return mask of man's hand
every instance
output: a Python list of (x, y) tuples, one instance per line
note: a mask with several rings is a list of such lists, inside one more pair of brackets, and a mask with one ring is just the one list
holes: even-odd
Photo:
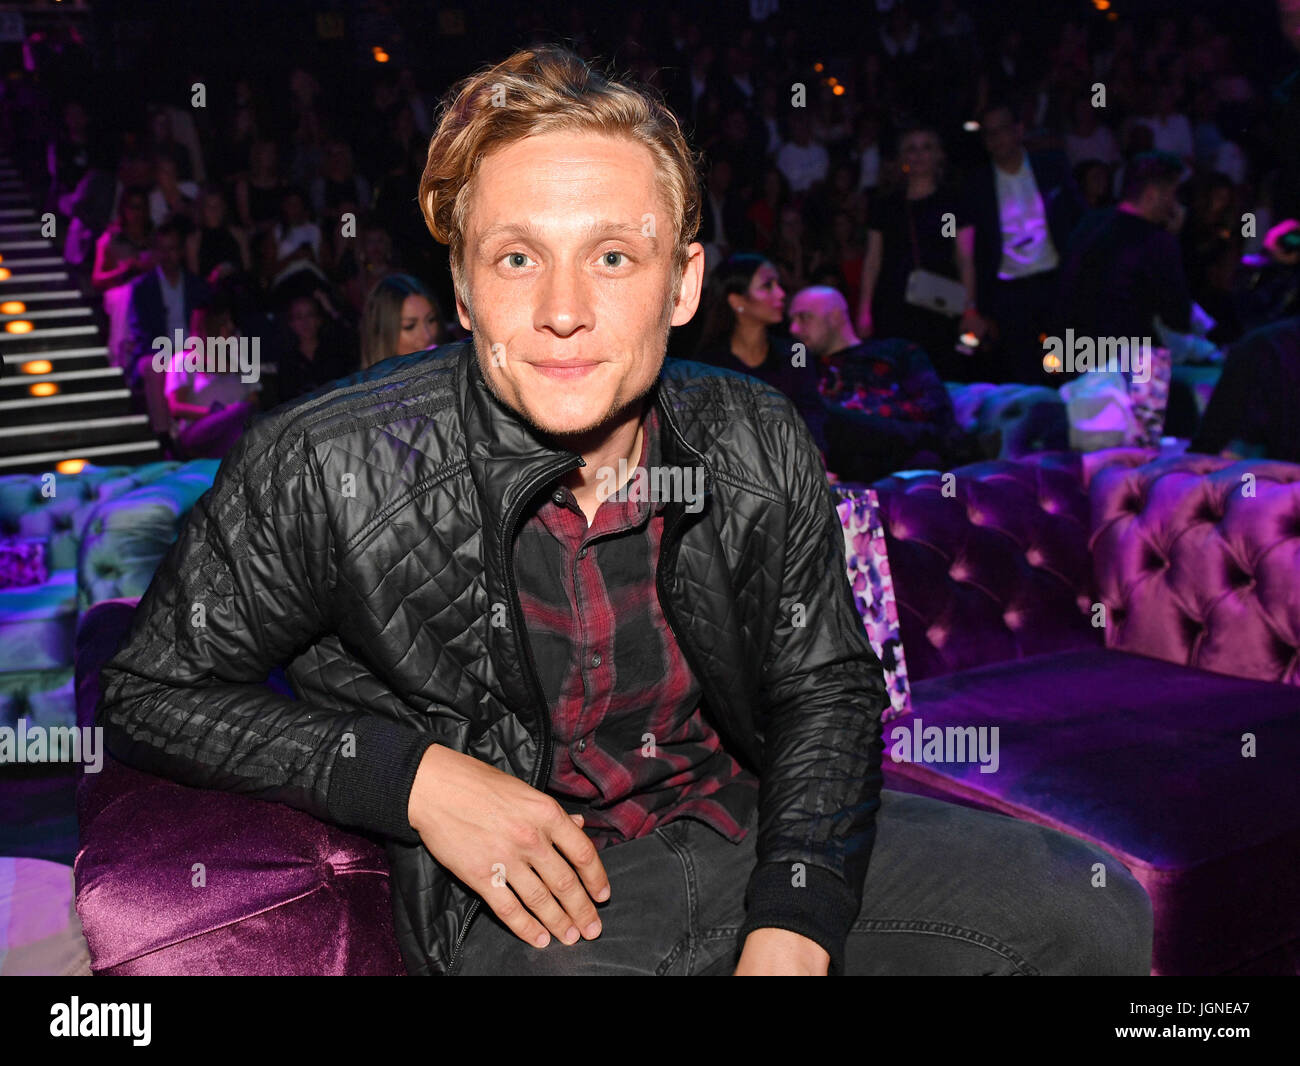
[(960, 322), (960, 332), (973, 334), (982, 342), (989, 333), (990, 327), (989, 321), (974, 308), (967, 308), (962, 314)]
[(435, 859), (477, 893), (517, 937), (540, 948), (549, 944), (548, 930), (566, 944), (597, 937), (602, 928), (593, 902), (609, 899), (609, 882), (596, 848), (581, 828), (581, 815), (569, 816), (555, 799), (479, 760), (438, 744), (426, 750), (415, 777), (408, 806), (408, 820)]
[(777, 928), (757, 928), (747, 936), (734, 976), (828, 976), (830, 957), (826, 950), (814, 941), (794, 932)]

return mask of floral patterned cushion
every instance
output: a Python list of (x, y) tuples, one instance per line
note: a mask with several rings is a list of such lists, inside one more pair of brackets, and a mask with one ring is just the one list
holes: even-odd
[(883, 715), (883, 721), (887, 722), (911, 711), (910, 693), (894, 590), (887, 555), (884, 529), (880, 518), (876, 493), (870, 488), (839, 489), (837, 507), (845, 539), (848, 577), (871, 644), (883, 665), (890, 703)]
[(0, 538), (0, 589), (30, 587), (45, 584), (49, 579), (49, 571), (46, 559), (46, 542), (42, 539)]

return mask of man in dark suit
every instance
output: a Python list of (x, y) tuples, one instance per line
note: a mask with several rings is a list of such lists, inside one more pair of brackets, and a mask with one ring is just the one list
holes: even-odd
[(963, 316), (962, 329), (984, 337), (992, 326), (999, 343), (997, 363), (990, 368), (990, 379), (1001, 382), (1046, 383), (1039, 335), (1048, 329), (1058, 278), (1058, 265), (1071, 231), (1085, 209), (1067, 161), (1062, 153), (1027, 153), (1023, 146), (1023, 125), (1014, 106), (999, 102), (985, 107), (979, 119), (991, 163), (976, 170), (967, 184), (966, 226), (957, 234), (976, 267), (976, 294)]
[(133, 388), (138, 382), (137, 364), (142, 356), (152, 356), (156, 338), (166, 337), (173, 345), (177, 328), (187, 335), (193, 310), (206, 304), (210, 296), (209, 288), (201, 279), (184, 268), (181, 255), (182, 236), (179, 225), (170, 221), (158, 227), (153, 233), (152, 248), (156, 268), (131, 283), (128, 326), (132, 357), (128, 362), (127, 371)]

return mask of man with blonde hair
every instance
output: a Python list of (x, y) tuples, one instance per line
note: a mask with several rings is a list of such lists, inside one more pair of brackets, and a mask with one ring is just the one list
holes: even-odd
[[(143, 599), (130, 640), (105, 670), (101, 718), (113, 756), (193, 785), (243, 791), (386, 837), (397, 938), (410, 974), (551, 973), (725, 974), (1146, 972), (1151, 954), (1150, 901), (1122, 868), (1101, 891), (1089, 887), (1098, 850), (1038, 826), (881, 790), (883, 680), (848, 588), (840, 523), (811, 436), (787, 399), (751, 378), (664, 358), (669, 329), (695, 314), (703, 273), (696, 163), (673, 116), (650, 94), (605, 78), (563, 48), (523, 51), (453, 88), (434, 133), (418, 196), (432, 234), (450, 245), (459, 317), (471, 340), (391, 360), (255, 423), (226, 462)], [(285, 662), (297, 701), (256, 684)], [(619, 491), (632, 482), (683, 486), (667, 495)], [(188, 625), (194, 602), (207, 603), (205, 627)]]

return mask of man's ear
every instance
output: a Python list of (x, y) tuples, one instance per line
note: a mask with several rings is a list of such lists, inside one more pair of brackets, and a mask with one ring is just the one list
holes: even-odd
[(705, 263), (704, 249), (702, 244), (695, 242), (688, 247), (688, 260), (684, 266), (670, 325), (675, 326), (682, 325), (690, 321), (698, 308), (701, 296)]

